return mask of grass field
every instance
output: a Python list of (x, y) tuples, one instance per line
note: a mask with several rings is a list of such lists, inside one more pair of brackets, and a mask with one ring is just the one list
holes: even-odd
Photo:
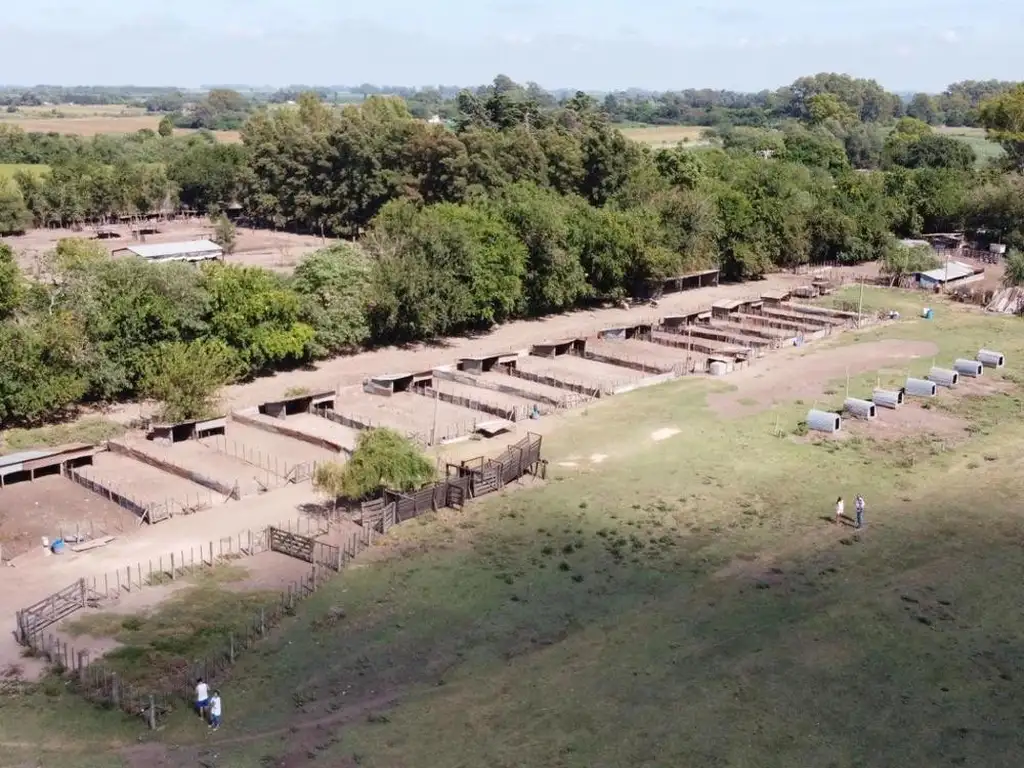
[[(15, 113), (0, 112), (0, 124), (17, 126), (28, 132), (56, 133), (89, 136), (100, 134), (124, 134), (146, 129), (156, 131), (163, 115), (147, 113), (144, 109), (111, 105), (61, 105), (53, 107), (22, 107)], [(239, 131), (217, 131), (216, 135), (219, 141), (231, 143), (240, 141)], [(176, 129), (175, 134), (186, 135), (192, 131), (185, 129)]]
[(0, 178), (13, 178), (18, 171), (27, 171), (39, 174), (45, 173), (50, 166), (39, 164), (4, 164), (0, 163)]
[(935, 130), (962, 140), (969, 144), (975, 152), (978, 166), (985, 165), (991, 159), (1000, 157), (1004, 154), (1002, 148), (997, 144), (987, 140), (985, 129), (964, 127), (956, 128), (940, 127)]
[[(548, 483), (404, 523), (370, 557), (302, 604), (294, 620), (235, 667), (224, 691), (226, 725), (213, 737), (182, 712), (149, 744), (133, 744), (142, 727), (91, 709), (50, 683), (33, 693), (0, 698), (0, 764), (219, 766), (702, 766), (1019, 766), (1021, 749), (1017, 684), (1024, 672), (1019, 578), (1024, 562), (1019, 497), (1024, 488), (1024, 339), (1017, 321), (938, 302), (935, 321), (916, 320), (922, 295), (866, 290), (867, 309), (899, 308), (906, 321), (790, 351), (794, 379), (815, 391), (739, 415), (713, 405), (728, 396), (750, 405), (762, 372), (725, 380), (689, 379), (620, 396), (569, 417), (567, 425), (544, 440), (551, 471)], [(932, 342), (941, 363), (988, 346), (1008, 354), (1006, 372), (987, 372), (983, 383), (904, 410), (963, 422), (958, 434), (856, 429), (844, 440), (808, 439), (799, 426), (811, 402), (835, 402), (847, 378), (834, 372), (815, 381), (799, 367), (835, 344), (853, 359), (858, 344), (886, 340)], [(876, 379), (927, 371), (932, 359), (893, 359), (850, 376), (851, 392), (867, 391)], [(836, 496), (861, 492), (868, 501), (868, 526), (862, 533), (827, 522)]]
[(706, 128), (699, 126), (679, 126), (675, 125), (663, 126), (657, 126), (634, 124), (620, 124), (615, 126), (628, 138), (655, 148), (666, 148), (673, 147), (682, 142), (686, 144), (698, 145), (704, 143), (701, 137)]

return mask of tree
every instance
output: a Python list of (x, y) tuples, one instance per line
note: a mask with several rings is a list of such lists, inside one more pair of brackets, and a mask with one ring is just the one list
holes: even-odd
[(49, 316), (33, 318), (26, 322), (0, 322), (0, 425), (35, 424), (64, 415), (88, 390), (82, 351), (88, 343), (74, 318), (65, 312)]
[(1009, 287), (1015, 287), (1024, 286), (1024, 252), (1017, 250), (1011, 250), (1006, 256), (1004, 264), (1005, 268), (1003, 280), (1004, 286)]
[(517, 314), (523, 307), (523, 281), (528, 256), (524, 246), (491, 206), (472, 206), (447, 203), (420, 208), (397, 200), (384, 208), (376, 220), (366, 246), (373, 259), (373, 300), (368, 310), (371, 326), (377, 339), (402, 340), (432, 338), (467, 329), (487, 328)]
[(1024, 171), (1024, 82), (1008, 91), (981, 103), (979, 110), (979, 120), (986, 130), (988, 139), (1001, 145), (1006, 153), (1009, 166), (1019, 172)]
[(235, 350), (250, 373), (255, 374), (281, 364), (297, 364), (309, 359), (316, 331), (302, 320), (302, 299), (290, 287), (283, 277), (263, 269), (221, 264), (210, 264), (202, 267), (200, 284), (209, 297), (208, 332), (211, 337), (219, 339)]
[(0, 178), (0, 236), (14, 235), (23, 233), (32, 223), (32, 215), (27, 207), (21, 190), (15, 181), (5, 178)]
[(927, 245), (918, 245), (910, 246), (892, 239), (883, 251), (880, 260), (880, 273), (891, 278), (890, 285), (896, 285), (900, 280), (917, 272), (923, 272), (939, 267), (939, 261), (933, 249)]
[[(350, 458), (345, 464), (338, 484), (331, 487), (331, 493), (355, 500), (370, 497), (386, 488), (401, 491), (417, 490), (435, 479), (436, 473), (434, 463), (422, 453), (414, 443), (393, 430), (385, 428), (377, 428), (361, 432), (358, 437), (356, 447)], [(326, 471), (321, 479), (322, 487), (327, 488), (328, 476), (335, 473)]]
[(221, 246), (225, 254), (229, 255), (233, 253), (236, 247), (237, 241), (237, 233), (235, 225), (223, 214), (214, 219), (214, 242)]
[(292, 286), (305, 299), (303, 316), (310, 326), (316, 329), (315, 343), (317, 356), (338, 354), (355, 350), (368, 339), (370, 331), (367, 316), (367, 306), (370, 294), (372, 270), (370, 261), (362, 250), (349, 244), (339, 244), (316, 252), (306, 257), (295, 269)]
[(315, 491), (327, 497), (331, 501), (332, 507), (336, 509), (338, 499), (345, 494), (345, 465), (335, 461), (321, 461), (316, 464), (313, 472), (312, 483)]
[(161, 137), (169, 137), (173, 135), (174, 127), (174, 120), (168, 115), (166, 115), (160, 119), (157, 131)]
[(235, 352), (222, 342), (214, 339), (188, 343), (176, 342), (162, 344), (154, 348), (147, 356), (143, 364), (142, 394), (161, 403), (160, 417), (167, 423), (175, 423), (217, 415), (218, 395), (220, 388), (233, 381), (243, 369)]
[(21, 271), (11, 248), (5, 244), (0, 243), (0, 322), (11, 315), (20, 307), (24, 289)]

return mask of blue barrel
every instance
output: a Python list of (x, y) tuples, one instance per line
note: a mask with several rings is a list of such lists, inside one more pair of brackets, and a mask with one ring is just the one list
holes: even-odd
[(65, 543), (63, 539), (57, 539), (52, 543), (51, 548), (51, 552), (54, 554), (63, 554), (65, 549)]

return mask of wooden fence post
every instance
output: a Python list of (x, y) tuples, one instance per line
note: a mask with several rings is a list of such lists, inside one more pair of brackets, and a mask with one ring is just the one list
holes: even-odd
[(175, 580), (176, 576), (175, 575), (175, 556), (173, 552), (170, 555), (171, 577), (172, 580)]
[(149, 698), (148, 722), (150, 730), (156, 730), (156, 716), (154, 695), (150, 693)]
[(265, 609), (261, 606), (260, 613), (260, 634), (263, 638), (266, 629), (265, 624)]
[(235, 649), (234, 634), (230, 632), (229, 637), (229, 662), (233, 665), (235, 661)]

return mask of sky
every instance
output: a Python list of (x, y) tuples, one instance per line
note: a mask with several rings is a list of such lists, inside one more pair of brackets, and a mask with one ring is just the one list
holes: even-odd
[(5, 53), (0, 79), (4, 84), (172, 85), (186, 87), (222, 83), (280, 86), (302, 84), (472, 85), (491, 81), (498, 73), (551, 88), (607, 90), (635, 87), (660, 90), (705, 87), (752, 91), (775, 88), (805, 75), (828, 70), (876, 79), (891, 90), (940, 92), (950, 82), (968, 79), (1021, 79), (1024, 74), (1024, 46), (1017, 45), (1024, 28), (1024, 3), (952, 0), (604, 0), (352, 0), (175, 0), (165, 3), (143, 3), (132, 0), (34, 0), (28, 3), (7, 3), (0, 18), (0, 49)]

